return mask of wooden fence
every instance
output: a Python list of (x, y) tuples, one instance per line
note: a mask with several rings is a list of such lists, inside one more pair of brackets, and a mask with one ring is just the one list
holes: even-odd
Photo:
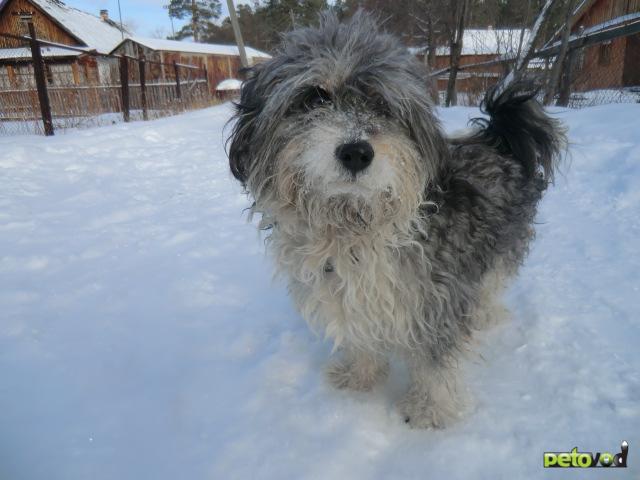
[[(122, 55), (104, 55), (81, 48), (68, 46), (37, 39), (33, 23), (28, 22), (30, 36), (19, 36), (2, 33), (0, 35), (21, 41), (27, 49), (23, 58), (15, 58), (5, 67), (10, 74), (0, 84), (0, 133), (41, 133), (52, 136), (56, 129), (139, 119), (146, 120), (212, 105), (218, 101), (211, 91), (204, 68), (174, 62), (170, 64)], [(66, 63), (43, 57), (43, 47), (69, 50), (70, 61)], [(161, 80), (153, 76), (151, 67), (157, 63), (171, 68), (172, 76)], [(78, 58), (92, 60), (84, 63), (84, 75), (79, 74), (81, 63)], [(92, 71), (87, 70), (87, 64), (91, 64)]]

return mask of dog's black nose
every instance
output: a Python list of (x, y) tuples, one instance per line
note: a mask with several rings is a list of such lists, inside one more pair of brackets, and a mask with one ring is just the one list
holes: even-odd
[(371, 163), (374, 156), (374, 152), (372, 147), (367, 141), (359, 141), (357, 142), (347, 143), (340, 146), (336, 149), (336, 156), (344, 166), (347, 169), (354, 174), (368, 167)]

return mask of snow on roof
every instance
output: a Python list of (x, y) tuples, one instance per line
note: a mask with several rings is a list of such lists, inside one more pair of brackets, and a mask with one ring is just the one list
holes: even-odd
[(415, 55), (426, 53), (427, 49), (427, 47), (426, 46), (422, 46), (420, 47), (408, 47), (408, 50), (410, 54)]
[[(238, 46), (233, 45), (226, 45), (188, 42), (172, 40), (138, 37), (137, 36), (128, 38), (132, 41), (154, 50), (158, 50), (178, 52), (208, 54), (235, 56), (239, 56)], [(250, 47), (245, 47), (247, 57), (252, 58), (272, 58), (269, 54)]]
[[(76, 37), (88, 47), (96, 50), (101, 53), (108, 53), (123, 39), (123, 34), (113, 21), (105, 21), (98, 17), (86, 12), (68, 6), (61, 1), (57, 0), (30, 0), (48, 14), (60, 24), (70, 33)], [(125, 37), (129, 36), (127, 32), (123, 32)]]
[[(15, 60), (24, 59), (31, 59), (31, 52), (30, 48), (24, 47), (19, 48), (10, 48), (0, 49), (0, 60), (9, 59)], [(82, 52), (72, 50), (54, 47), (43, 47), (41, 49), (42, 56), (46, 58), (59, 57), (74, 57), (80, 55)]]
[[(464, 31), (463, 40), (462, 55), (477, 55), (504, 54), (517, 52), (520, 43), (521, 29), (468, 29)], [(449, 46), (438, 46), (436, 49), (436, 55), (449, 55)], [(524, 30), (523, 45), (525, 44), (530, 33), (530, 30)]]
[[(597, 33), (614, 27), (618, 27), (628, 23), (636, 23), (640, 21), (640, 12), (637, 12), (629, 14), (623, 15), (586, 28), (580, 28), (577, 32), (570, 35), (569, 40), (571, 42), (584, 36)], [(554, 36), (544, 47), (544, 49), (550, 49), (559, 46), (562, 42), (559, 40), (552, 41), (558, 37)]]
[(636, 12), (617, 17), (598, 24), (584, 29), (579, 32), (579, 35), (584, 35), (592, 33), (629, 22), (632, 22), (640, 19), (640, 12)]
[(216, 88), (217, 91), (227, 91), (240, 90), (242, 85), (242, 81), (235, 79), (225, 79), (218, 84)]

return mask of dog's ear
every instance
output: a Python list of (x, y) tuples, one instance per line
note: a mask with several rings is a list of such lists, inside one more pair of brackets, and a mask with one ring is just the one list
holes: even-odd
[[(417, 146), (422, 157), (428, 162), (430, 176), (434, 178), (438, 176), (446, 162), (449, 153), (446, 141), (439, 122), (433, 111), (432, 105), (425, 91), (417, 90), (411, 95), (407, 95), (410, 100), (403, 101), (402, 113), (402, 117), (412, 139)], [(422, 84), (417, 80), (415, 84), (418, 88)]]
[(259, 64), (254, 67), (245, 70), (247, 79), (242, 83), (240, 99), (235, 105), (235, 114), (231, 120), (235, 122), (230, 137), (228, 138), (229, 146), (228, 152), (230, 168), (233, 175), (245, 186), (248, 179), (251, 161), (253, 137), (256, 130), (257, 119), (263, 107), (263, 98), (257, 90), (258, 79), (261, 68)]

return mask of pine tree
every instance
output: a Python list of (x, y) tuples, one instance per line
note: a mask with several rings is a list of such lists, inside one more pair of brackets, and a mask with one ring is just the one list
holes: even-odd
[(219, 18), (221, 11), (220, 0), (171, 0), (167, 8), (170, 17), (178, 19), (189, 19), (189, 23), (175, 34), (174, 39), (182, 39), (188, 37), (192, 37), (195, 42), (201, 41), (202, 32), (206, 31), (212, 20)]

